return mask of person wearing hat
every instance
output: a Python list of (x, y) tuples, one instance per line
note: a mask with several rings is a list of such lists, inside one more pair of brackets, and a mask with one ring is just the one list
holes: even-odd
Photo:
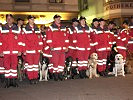
[(129, 26), (129, 31), (130, 29), (129, 33), (130, 39), (129, 37), (128, 46), (128, 51), (131, 53), (133, 53), (133, 16), (131, 16), (131, 20)]
[(101, 76), (107, 76), (106, 69), (106, 65), (108, 52), (110, 52), (111, 48), (112, 45), (109, 44), (110, 40), (110, 35), (111, 33), (110, 32), (105, 25), (106, 23), (104, 19), (102, 18), (99, 19), (99, 24), (100, 24), (98, 28), (93, 32), (95, 32), (94, 37), (93, 35), (95, 46), (94, 44), (96, 52), (98, 55), (98, 71)]
[(17, 26), (21, 28), (22, 29), (23, 28), (24, 20), (20, 18), (18, 18), (17, 21)]
[(129, 38), (130, 40), (129, 32), (130, 32), (128, 24), (129, 24), (127, 20), (123, 21), (123, 26), (122, 24), (123, 28), (118, 35), (117, 41), (116, 42), (118, 53), (122, 54), (124, 61), (125, 64), (126, 58), (126, 54), (128, 43)]
[(2, 50), (2, 36), (1, 31), (2, 27), (2, 23), (0, 23), (0, 79), (2, 84), (4, 81), (4, 70), (5, 72), (4, 64), (4, 60)]
[(13, 15), (9, 14), (8, 15), (7, 13), (6, 18), (7, 23), (3, 26), (2, 27), (1, 33), (2, 41), (2, 50), (4, 58), (4, 62), (5, 72), (6, 83), (5, 88), (9, 88), (11, 85), (15, 87), (18, 87), (18, 84), (16, 83), (17, 75), (17, 67), (18, 61), (17, 56), (21, 55), (22, 49), (22, 36), (20, 32), (20, 30), (16, 24), (14, 24), (14, 20)]
[(76, 32), (75, 27), (77, 27), (79, 23), (79, 20), (77, 18), (73, 18), (72, 20), (72, 24), (69, 28), (68, 26), (69, 34), (69, 38), (68, 36), (70, 44), (69, 45), (69, 50), (66, 54), (66, 58), (71, 57), (72, 57), (73, 60), (72, 65), (74, 67), (76, 67), (76, 62), (77, 64), (76, 59), (76, 55), (75, 54), (76, 50), (76, 46), (74, 45), (76, 41), (74, 37), (75, 37), (76, 33), (75, 35)]
[(116, 33), (115, 35), (115, 29), (114, 31), (115, 27), (115, 23), (113, 21), (109, 21), (108, 27), (107, 25), (109, 32), (110, 30), (110, 35), (109, 33), (110, 37), (110, 41), (109, 43), (112, 47), (112, 44), (115, 44), (116, 43), (117, 35)]
[[(113, 68), (115, 63), (115, 56), (118, 52), (116, 48), (116, 42), (118, 34), (117, 33), (117, 29), (115, 28), (116, 24), (112, 21), (109, 21), (108, 26), (107, 25), (109, 32), (110, 30), (109, 38), (110, 36), (110, 42), (109, 42), (111, 49), (111, 51), (108, 51), (107, 64), (107, 68), (108, 72), (111, 72), (107, 74), (109, 74), (113, 72)], [(109, 67), (108, 68), (108, 66), (109, 66)]]
[(65, 62), (65, 52), (69, 51), (68, 50), (69, 43), (67, 30), (65, 26), (61, 25), (61, 16), (56, 14), (53, 18), (54, 20), (54, 21), (49, 27), (47, 32), (46, 33), (47, 37), (47, 41), (46, 41), (48, 45), (50, 48), (52, 56), (51, 60), (50, 58), (51, 61), (50, 61), (53, 65), (54, 66), (50, 66), (49, 69), (50, 71), (53, 75), (53, 77), (55, 81), (62, 80), (63, 80), (63, 74)]
[(26, 18), (28, 19), (28, 23), (26, 24), (25, 28), (23, 28), (25, 43), (23, 45), (25, 46), (24, 51), (26, 53), (24, 53), (26, 56), (25, 66), (27, 71), (27, 75), (30, 82), (30, 84), (37, 84), (38, 82), (38, 73), (39, 65), (38, 67), (40, 56), (40, 52), (42, 51), (43, 47), (43, 42), (41, 34), (38, 27), (37, 26), (34, 21), (35, 17), (31, 15), (30, 15)]
[(92, 22), (92, 27), (90, 28), (94, 29), (98, 29), (97, 28), (99, 25), (99, 20), (96, 18), (94, 18)]
[(74, 44), (76, 48), (76, 52), (75, 52), (77, 56), (76, 56), (78, 60), (78, 69), (80, 78), (82, 79), (87, 77), (86, 74), (87, 67), (88, 63), (88, 57), (89, 57), (91, 52), (91, 48), (90, 44), (91, 44), (90, 34), (92, 31), (92, 29), (88, 26), (87, 26), (86, 22), (86, 18), (82, 16), (79, 18), (79, 24), (76, 28), (75, 26), (76, 32), (75, 39), (73, 39), (77, 41), (75, 42), (74, 43)]

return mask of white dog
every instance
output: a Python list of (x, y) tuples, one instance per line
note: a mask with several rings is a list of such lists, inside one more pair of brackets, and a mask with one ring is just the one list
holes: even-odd
[(124, 63), (123, 56), (121, 54), (117, 54), (115, 57), (115, 67), (113, 69), (113, 73), (115, 76), (116, 77), (119, 75), (125, 76), (124, 67)]
[(86, 74), (91, 80), (93, 76), (98, 77), (100, 76), (97, 74), (97, 61), (98, 57), (97, 53), (93, 53), (90, 55), (90, 59), (88, 61), (88, 71), (87, 69)]
[(46, 59), (45, 58), (41, 61), (43, 62), (39, 62), (40, 70), (40, 77), (39, 81), (48, 81), (48, 65)]

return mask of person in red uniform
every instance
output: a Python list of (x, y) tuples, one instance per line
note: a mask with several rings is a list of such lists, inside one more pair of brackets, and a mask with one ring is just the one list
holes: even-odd
[(24, 33), (25, 35), (24, 34), (25, 44), (25, 51), (26, 59), (27, 69), (26, 67), (28, 79), (30, 80), (30, 84), (37, 84), (38, 82), (38, 68), (39, 70), (38, 66), (40, 57), (40, 53), (43, 48), (43, 42), (41, 34), (38, 27), (37, 28), (37, 24), (36, 26), (34, 22), (35, 17), (31, 15), (30, 15), (26, 18), (28, 18), (28, 22), (25, 28), (23, 28)]
[(108, 30), (110, 30), (111, 35), (110, 33), (110, 38), (109, 45), (110, 43), (111, 52), (110, 50), (108, 51), (107, 64), (107, 70), (108, 72), (112, 72), (113, 71), (113, 67), (115, 67), (115, 56), (118, 52), (116, 48), (117, 32), (116, 33), (117, 29), (115, 29), (116, 24), (112, 21), (109, 21), (108, 26)]
[(105, 73), (106, 67), (107, 58), (108, 52), (109, 51), (111, 50), (109, 43), (110, 39), (109, 40), (110, 36), (110, 32), (107, 28), (106, 26), (105, 28), (105, 24), (106, 24), (104, 19), (100, 18), (99, 20), (100, 26), (95, 30), (94, 39), (93, 40), (95, 44), (95, 50), (96, 48), (95, 52), (96, 51), (98, 55), (98, 71), (101, 76), (105, 76), (108, 74)]
[(68, 57), (72, 57), (73, 62), (72, 60), (72, 66), (75, 67), (77, 66), (76, 58), (77, 58), (75, 53), (76, 51), (76, 46), (74, 45), (76, 41), (75, 39), (74, 41), (74, 38), (76, 34), (75, 35), (76, 32), (75, 27), (77, 27), (79, 23), (78, 19), (77, 18), (73, 18), (72, 21), (72, 25), (68, 28), (69, 32), (69, 38), (68, 36), (69, 40), (70, 45), (69, 43), (69, 49), (67, 53), (66, 54), (66, 59)]
[(97, 46), (97, 43), (95, 39), (95, 32), (99, 26), (99, 19), (95, 18), (92, 20), (92, 24), (91, 29), (92, 27), (93, 32), (91, 32), (90, 37), (91, 35), (91, 40), (94, 42), (90, 45), (92, 46), (92, 51), (96, 52), (95, 49), (96, 51), (95, 46), (96, 44)]
[[(128, 23), (129, 22), (125, 21), (123, 23), (123, 28), (118, 35), (117, 41), (116, 42), (118, 53), (122, 54), (123, 56), (124, 61), (127, 61), (126, 60), (126, 54), (127, 48), (129, 37), (129, 32)], [(124, 63), (125, 63), (126, 62), (124, 62)]]
[(4, 69), (5, 71), (4, 64), (4, 60), (2, 52), (2, 35), (1, 37), (2, 33), (1, 35), (2, 26), (0, 26), (0, 77), (2, 84), (4, 81)]
[(128, 49), (129, 53), (133, 53), (133, 15), (131, 18), (131, 22), (129, 24), (129, 36), (128, 45)]
[(75, 45), (77, 50), (76, 53), (78, 60), (78, 69), (81, 80), (82, 78), (86, 78), (86, 73), (88, 62), (88, 57), (89, 57), (91, 52), (91, 48), (90, 43), (91, 43), (90, 34), (92, 31), (92, 29), (88, 26), (87, 26), (86, 22), (86, 18), (82, 16), (81, 16), (79, 20), (80, 24), (76, 27), (75, 26), (76, 32), (75, 39), (73, 40), (76, 40)]
[(2, 50), (4, 57), (4, 61), (5, 73), (6, 83), (5, 88), (11, 87), (9, 86), (12, 85), (15, 87), (19, 86), (18, 85), (16, 82), (17, 74), (17, 67), (18, 61), (17, 56), (20, 55), (21, 55), (22, 49), (22, 37), (21, 30), (17, 25), (13, 24), (14, 20), (13, 15), (9, 14), (8, 15), (7, 13), (6, 18), (7, 23), (3, 26), (2, 27), (1, 34), (2, 32)]
[(53, 65), (53, 76), (55, 81), (61, 80), (63, 79), (63, 75), (62, 75), (64, 70), (65, 60), (65, 52), (69, 51), (68, 50), (69, 43), (67, 30), (65, 26), (61, 25), (61, 17), (60, 15), (56, 15), (52, 18), (54, 18), (54, 20), (53, 24), (49, 26), (47, 33), (46, 31), (47, 38), (46, 36), (47, 40), (47, 43), (50, 48), (52, 56), (52, 59), (50, 59)]

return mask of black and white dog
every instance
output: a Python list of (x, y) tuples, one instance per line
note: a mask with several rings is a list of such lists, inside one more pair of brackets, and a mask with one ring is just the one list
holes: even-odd
[(24, 69), (24, 64), (23, 63), (24, 61), (22, 56), (18, 56), (18, 64), (17, 68), (18, 78), (21, 82), (22, 81), (24, 77), (24, 71), (23, 73)]
[(48, 81), (48, 69), (49, 59), (46, 57), (42, 57), (42, 59), (39, 63), (40, 70), (39, 73), (40, 74), (39, 81)]
[(66, 58), (65, 64), (66, 66), (64, 70), (64, 79), (75, 79), (78, 74), (78, 72), (77, 67), (72, 67), (73, 58), (71, 57), (67, 57), (69, 58)]

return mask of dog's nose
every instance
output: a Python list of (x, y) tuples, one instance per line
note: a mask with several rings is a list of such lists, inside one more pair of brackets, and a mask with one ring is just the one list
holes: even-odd
[(118, 60), (120, 60), (119, 57)]

